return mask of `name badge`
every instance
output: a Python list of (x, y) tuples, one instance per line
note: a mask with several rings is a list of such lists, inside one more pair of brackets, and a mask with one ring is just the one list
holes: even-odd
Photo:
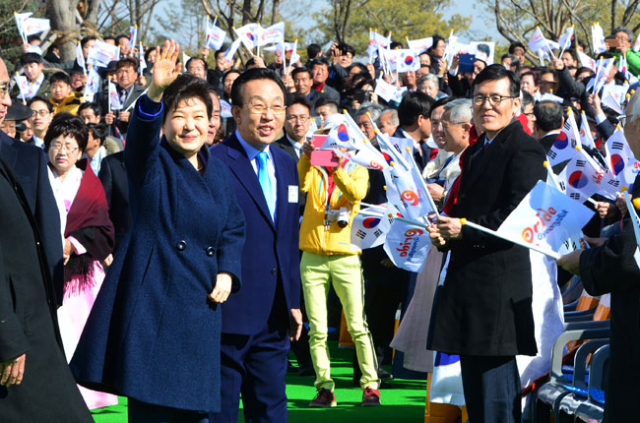
[(298, 203), (299, 201), (299, 197), (298, 186), (294, 185), (290, 185), (288, 188), (288, 202), (291, 203)]

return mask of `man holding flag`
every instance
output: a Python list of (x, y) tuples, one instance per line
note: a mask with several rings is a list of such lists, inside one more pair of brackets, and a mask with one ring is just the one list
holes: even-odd
[(501, 65), (491, 65), (478, 75), (473, 83), (473, 121), (486, 131), (474, 145), (468, 148), (462, 158), (462, 170), (458, 192), (451, 193), (444, 210), (452, 217), (441, 215), (430, 229), (433, 242), (438, 248), (451, 250), (451, 256), (445, 281), (436, 294), (427, 348), (460, 356), (463, 384), (470, 420), (474, 422), (521, 422), (520, 381), (515, 355), (535, 355), (537, 350), (532, 309), (532, 280), (529, 253), (526, 249), (461, 225), (461, 217), (496, 230), (537, 182), (546, 177), (544, 149), (536, 140), (526, 135), (520, 123), (514, 119), (520, 108), (520, 84), (516, 76)]

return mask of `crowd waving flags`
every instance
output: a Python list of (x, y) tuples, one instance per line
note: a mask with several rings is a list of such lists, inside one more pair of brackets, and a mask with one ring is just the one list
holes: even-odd
[[(464, 344), (490, 326), (484, 317), (514, 315), (515, 329), (501, 323), (498, 331), (534, 331), (528, 340), (497, 356), (515, 358), (523, 387), (518, 396), (538, 389), (549, 366), (551, 351), (567, 316), (562, 304), (590, 294), (604, 306), (621, 304), (597, 282), (596, 267), (609, 260), (619, 260), (606, 271), (617, 284), (630, 274), (640, 280), (640, 180), (638, 100), (634, 92), (640, 85), (640, 34), (594, 22), (533, 23), (506, 48), (502, 39), (476, 38), (453, 20), (442, 24), (440, 33), (405, 28), (370, 28), (357, 34), (299, 30), (283, 9), (268, 18), (233, 15), (209, 7), (197, 17), (195, 32), (182, 42), (168, 41), (164, 48), (150, 45), (149, 29), (143, 19), (121, 19), (117, 33), (86, 35), (77, 23), (72, 37), (35, 12), (14, 13), (13, 41), (23, 50), (14, 63), (5, 60), (10, 77), (3, 93), (11, 96), (12, 107), (0, 103), (0, 126), (13, 139), (42, 149), (48, 157), (49, 183), (63, 217), (80, 211), (68, 207), (67, 186), (87, 176), (106, 184), (108, 171), (125, 178), (123, 198), (136, 198), (129, 206), (137, 213), (140, 192), (160, 192), (126, 179), (142, 175), (131, 159), (143, 137), (151, 159), (187, 167), (167, 172), (167, 181), (184, 170), (189, 177), (175, 187), (200, 187), (217, 177), (225, 195), (212, 197), (238, 202), (229, 210), (257, 208), (236, 230), (252, 249), (272, 237), (276, 243), (236, 269), (212, 242), (197, 239), (208, 231), (212, 219), (200, 221), (201, 234), (182, 234), (181, 219), (199, 218), (201, 214), (174, 219), (175, 238), (163, 243), (166, 254), (191, 260), (220, 273), (203, 278), (208, 290), (200, 299), (209, 314), (212, 298), (231, 298), (221, 309), (227, 314), (238, 298), (254, 296), (257, 305), (269, 297), (260, 290), (275, 280), (288, 318), (296, 329), (301, 288), (310, 312), (324, 301), (321, 294), (308, 294), (311, 263), (325, 254), (331, 262), (347, 257), (351, 287), (339, 287), (339, 277), (328, 277), (341, 298), (364, 298), (356, 320), (347, 306), (344, 310), (347, 330), (354, 329), (349, 319), (362, 321), (366, 329), (350, 334), (358, 348), (371, 342), (371, 355), (394, 347), (393, 374), (385, 384), (412, 377), (432, 383), (427, 405), (437, 401), (457, 407), (476, 404), (464, 395), (462, 370), (469, 357), (480, 358), (502, 340), (474, 351)], [(315, 350), (305, 368), (303, 356), (297, 358), (301, 372), (316, 373), (316, 395), (309, 407), (332, 407), (342, 399), (323, 365), (314, 342), (302, 346)], [(194, 85), (210, 116), (198, 115), (197, 136), (171, 134), (177, 126), (189, 133), (189, 115), (163, 89)], [(41, 128), (59, 119), (71, 119), (90, 132), (88, 146), (62, 145)], [(107, 211), (116, 239), (108, 242), (111, 253), (97, 260), (95, 270), (103, 277), (126, 261), (113, 247), (136, 248), (117, 226), (118, 216)], [(358, 357), (365, 367), (381, 359), (378, 368), (362, 374), (363, 405), (380, 405), (379, 380), (385, 377), (382, 357), (364, 357), (360, 349)], [(66, 236), (57, 228), (56, 248), (64, 241), (64, 260), (93, 254), (91, 239)], [(400, 310), (402, 331), (381, 336), (379, 320)], [(511, 84), (514, 72), (520, 80), (520, 92), (498, 85), (485, 93), (480, 87), (498, 80)], [(198, 140), (200, 151), (194, 155), (178, 153), (176, 141)], [(55, 169), (76, 151), (82, 158), (68, 175)], [(243, 319), (225, 319), (226, 324), (253, 318), (254, 305), (236, 309)], [(399, 333), (411, 333), (413, 345), (407, 350), (395, 345)], [(259, 289), (246, 290), (245, 280), (255, 271), (260, 273)], [(324, 335), (316, 317), (306, 329), (311, 339)], [(104, 185), (100, 201), (113, 208), (112, 187)], [(520, 275), (499, 296), (488, 293), (513, 276)], [(209, 170), (232, 157), (229, 173)], [(229, 292), (236, 278), (242, 280), (243, 292)], [(257, 236), (253, 224), (263, 217), (265, 230)], [(152, 131), (140, 131), (158, 123), (159, 118), (172, 117)], [(229, 333), (208, 333), (219, 344)], [(439, 324), (448, 334), (433, 342)], [(243, 196), (244, 183), (253, 198), (248, 203)], [(633, 253), (628, 252), (630, 231), (634, 233)], [(0, 184), (5, 178), (4, 161), (0, 161)], [(559, 267), (576, 276), (567, 282)], [(281, 292), (287, 278), (294, 289)], [(369, 309), (377, 294), (379, 310)], [(492, 306), (508, 303), (498, 314)]]

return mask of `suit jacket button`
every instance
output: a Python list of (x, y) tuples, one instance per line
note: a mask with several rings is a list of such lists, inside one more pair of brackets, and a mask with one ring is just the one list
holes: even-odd
[(277, 275), (277, 269), (275, 268), (274, 267), (271, 271), (272, 275)]
[(187, 245), (186, 241), (182, 240), (177, 243), (176, 247), (178, 251), (184, 251), (186, 249)]
[(205, 249), (207, 256), (211, 257), (214, 256), (215, 250), (213, 247), (209, 246), (209, 247)]

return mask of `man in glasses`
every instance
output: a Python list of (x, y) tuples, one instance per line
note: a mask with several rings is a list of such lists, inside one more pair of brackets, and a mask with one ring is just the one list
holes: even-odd
[(232, 88), (232, 114), (238, 128), (232, 136), (211, 149), (212, 154), (229, 167), (236, 198), (245, 216), (247, 237), (242, 254), (241, 290), (228, 298), (222, 310), (221, 371), (222, 395), (220, 413), (211, 414), (211, 421), (234, 423), (238, 421), (239, 401), (242, 394), (244, 416), (247, 421), (283, 422), (287, 420), (287, 401), (285, 387), (289, 341), (299, 339), (302, 328), (300, 305), (301, 292), (298, 244), (299, 234), (298, 175), (295, 161), (286, 153), (272, 145), (281, 132), (286, 118), (286, 89), (276, 73), (265, 68), (255, 68), (245, 72), (236, 79)]
[(284, 129), (285, 135), (276, 141), (276, 145), (289, 154), (297, 161), (300, 157), (302, 152), (302, 146), (305, 140), (306, 135), (309, 130), (311, 122), (311, 115), (310, 111), (311, 107), (310, 103), (303, 95), (293, 95), (288, 102), (285, 118)]
[(442, 215), (430, 229), (433, 244), (441, 249), (450, 251), (450, 260), (444, 284), (438, 287), (438, 299), (434, 306), (427, 349), (459, 355), (466, 403), (471, 421), (484, 422), (521, 422), (520, 380), (515, 355), (535, 355), (537, 351), (532, 310), (532, 280), (529, 250), (460, 224), (462, 217), (495, 231), (539, 180), (546, 177), (544, 150), (539, 142), (525, 133), (520, 122), (514, 119), (520, 108), (520, 85), (517, 76), (500, 65), (491, 65), (477, 75), (472, 88), (473, 122), (485, 132), (473, 146), (469, 147), (461, 160), (462, 170), (458, 192), (450, 194), (444, 209), (449, 217)]

